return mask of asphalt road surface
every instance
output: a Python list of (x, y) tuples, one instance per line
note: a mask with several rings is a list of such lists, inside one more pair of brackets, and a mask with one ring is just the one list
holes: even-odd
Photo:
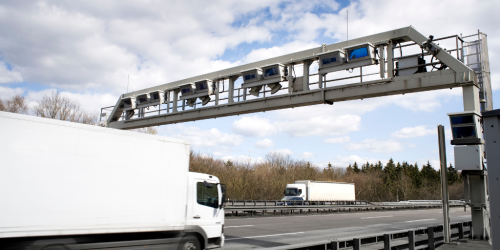
[[(281, 216), (277, 217), (231, 218), (225, 220), (225, 235), (226, 239), (224, 247), (222, 249), (226, 250), (233, 249), (256, 249), (285, 246), (288, 245), (351, 237), (361, 237), (364, 235), (381, 234), (385, 232), (432, 226), (443, 223), (442, 209), (426, 209), (422, 210), (411, 210), (376, 212), (368, 212), (310, 215)], [(450, 213), (451, 223), (470, 220), (470, 209), (465, 213), (463, 208), (451, 208)]]

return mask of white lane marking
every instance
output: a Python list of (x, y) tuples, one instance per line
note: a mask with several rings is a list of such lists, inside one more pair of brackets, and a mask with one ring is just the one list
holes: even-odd
[(363, 217), (359, 219), (370, 219), (379, 218), (383, 218), (394, 217), (392, 215), (390, 216), (384, 216), (370, 217)]
[(424, 221), (435, 220), (437, 219), (420, 219), (420, 220), (406, 221), (408, 223), (417, 222)]
[[(462, 216), (457, 216), (460, 217), (470, 217), (472, 215), (464, 215)], [(455, 218), (457, 218), (456, 216)]]
[(267, 235), (255, 236), (247, 237), (235, 238), (225, 239), (225, 241), (234, 240), (245, 239), (260, 238), (269, 237), (278, 236), (287, 235), (302, 234), (306, 232), (297, 232), (295, 233), (285, 233), (281, 234)]
[(255, 225), (241, 225), (239, 226), (226, 226), (223, 228), (231, 228), (246, 227), (251, 227)]

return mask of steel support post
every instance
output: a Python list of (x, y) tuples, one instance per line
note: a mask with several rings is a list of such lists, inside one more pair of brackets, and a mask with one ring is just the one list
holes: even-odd
[(472, 227), (473, 227), (472, 231), (473, 239), (485, 239), (486, 233), (485, 222), (486, 185), (486, 175), (475, 174), (473, 175), (469, 175), (470, 187), (471, 195), (470, 193), (471, 201), (471, 209)]
[(385, 68), (386, 70), (385, 63), (385, 45), (382, 45), (378, 47), (379, 56), (380, 74), (380, 78), (384, 79), (385, 77)]
[(228, 96), (228, 103), (234, 103), (234, 83), (237, 79), (239, 77), (229, 77)]
[(303, 63), (303, 91), (305, 91), (310, 90), (309, 85), (310, 66), (311, 65), (313, 61), (311, 60), (305, 60)]
[(361, 239), (356, 238), (354, 239), (353, 240), (353, 250), (360, 250), (361, 248)]
[(449, 205), (448, 192), (447, 171), (446, 148), (445, 143), (445, 139), (444, 126), (438, 124), (438, 138), (439, 148), (441, 176), (442, 201), (443, 217), (443, 231), (444, 243), (450, 243), (450, 234)]
[(393, 57), (393, 49), (394, 45), (391, 39), (389, 42), (387, 48), (387, 78), (393, 78), (394, 72), (393, 73), (394, 68)]
[(178, 100), (180, 89), (175, 89), (173, 92), (173, 102), (172, 113), (174, 113), (178, 112)]
[(217, 80), (215, 85), (216, 85), (214, 90), (215, 94), (215, 105), (218, 105), (219, 103), (219, 92), (220, 84), (220, 80)]
[(291, 65), (288, 65), (288, 93), (293, 93), (293, 82), (294, 80), (292, 70), (293, 72), (293, 64), (289, 64)]
[(339, 244), (339, 242), (337, 241), (331, 241), (330, 245), (330, 249), (333, 250), (338, 250), (340, 249)]
[(434, 227), (429, 227), (428, 229), (427, 227), (428, 243), (428, 249), (430, 250), (434, 250), (435, 248), (434, 230)]
[(413, 231), (408, 231), (408, 244), (409, 250), (415, 250), (415, 231), (411, 230)]
[(488, 166), (488, 186), (490, 191), (489, 194), (489, 203), (490, 207), (495, 209), (489, 209), (491, 226), (490, 235), (492, 242), (492, 249), (500, 249), (500, 208), (500, 193), (497, 192), (500, 190), (500, 136), (500, 110), (497, 109), (483, 113), (483, 120), (486, 151), (486, 155)]
[(171, 99), (170, 94), (171, 91), (167, 91), (169, 90), (165, 91), (165, 100), (167, 107), (167, 112), (165, 113), (170, 113), (170, 103)]
[(384, 250), (391, 250), (391, 235), (389, 234), (384, 234)]

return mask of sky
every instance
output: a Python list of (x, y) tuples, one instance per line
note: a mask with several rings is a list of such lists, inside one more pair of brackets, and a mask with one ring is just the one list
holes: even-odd
[[(133, 91), (231, 67), (346, 40), (346, 11), (349, 13), (349, 38), (356, 38), (411, 25), (425, 36), (441, 37), (459, 34), (467, 35), (477, 33), (478, 29), (488, 35), (489, 53), (494, 109), (500, 100), (499, 64), (500, 46), (499, 29), (500, 17), (497, 12), (500, 1), (400, 1), (345, 1), (319, 0), (297, 1), (244, 0), (234, 1), (221, 0), (207, 1), (125, 1), (13, 1), (5, 0), (0, 3), (0, 99), (7, 99), (17, 94), (25, 96), (31, 106), (52, 90), (57, 90), (70, 97), (79, 100), (85, 110), (96, 113), (103, 107), (114, 105), (121, 94)], [(226, 160), (259, 162), (269, 153), (274, 152), (309, 161), (320, 168), (329, 164), (344, 167), (356, 161), (360, 163), (381, 161), (385, 164), (391, 157), (396, 161), (423, 164), (429, 161), (435, 168), (439, 167), (437, 124), (447, 127), (447, 141), (451, 139), (447, 113), (463, 111), (461, 88), (335, 103), (334, 105), (320, 105), (185, 123), (158, 127), (159, 134), (189, 140), (195, 151)], [(447, 143), (447, 161), (453, 163), (453, 147)]]

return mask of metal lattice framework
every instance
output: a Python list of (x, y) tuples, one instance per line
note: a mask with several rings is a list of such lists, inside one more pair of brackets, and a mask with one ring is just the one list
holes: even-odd
[[(410, 26), (399, 29), (337, 43), (286, 55), (194, 77), (124, 94), (120, 97), (110, 113), (106, 114), (106, 126), (121, 129), (132, 129), (250, 113), (320, 104), (331, 104), (335, 102), (441, 89), (457, 87), (464, 87), (464, 109), (480, 112), (479, 99), (479, 82), (477, 74), (464, 63), (464, 41), (458, 36), (445, 37), (441, 39), (456, 39), (456, 49), (445, 50), (434, 42), (440, 39), (431, 40)], [(259, 81), (264, 89), (253, 89), (260, 97), (249, 96), (248, 90), (254, 85), (244, 83), (241, 88), (235, 89), (235, 81), (249, 71), (256, 69), (260, 70), (277, 63), (285, 68), (285, 75), (278, 81), (284, 86), (277, 91), (266, 89), (266, 80)], [(316, 74), (310, 74), (310, 66), (324, 55), (338, 50), (343, 53), (348, 49), (363, 44), (368, 44), (373, 47), (375, 56), (369, 62), (353, 60), (338, 66), (329, 68), (320, 68)], [(208, 83), (210, 88), (208, 105), (203, 106), (192, 98), (185, 97), (180, 88), (187, 85), (194, 86), (200, 82)], [(394, 50), (407, 46), (418, 46), (421, 53), (400, 57), (394, 57)], [(327, 74), (359, 68), (359, 75), (330, 80), (326, 79)], [(420, 57), (432, 57), (431, 62), (419, 61), (418, 65), (404, 66), (405, 58)], [(294, 77), (295, 67), (301, 64), (303, 69), (303, 77)], [(327, 86), (331, 83), (339, 80), (353, 82), (332, 86)], [(420, 68), (441, 66), (446, 65), (434, 71), (420, 70)], [(363, 75), (363, 70), (376, 68), (378, 72)], [(419, 69), (416, 73), (398, 76), (406, 70), (412, 70)], [(364, 81), (369, 76), (379, 78)], [(310, 81), (311, 77), (317, 77), (317, 81)]]

